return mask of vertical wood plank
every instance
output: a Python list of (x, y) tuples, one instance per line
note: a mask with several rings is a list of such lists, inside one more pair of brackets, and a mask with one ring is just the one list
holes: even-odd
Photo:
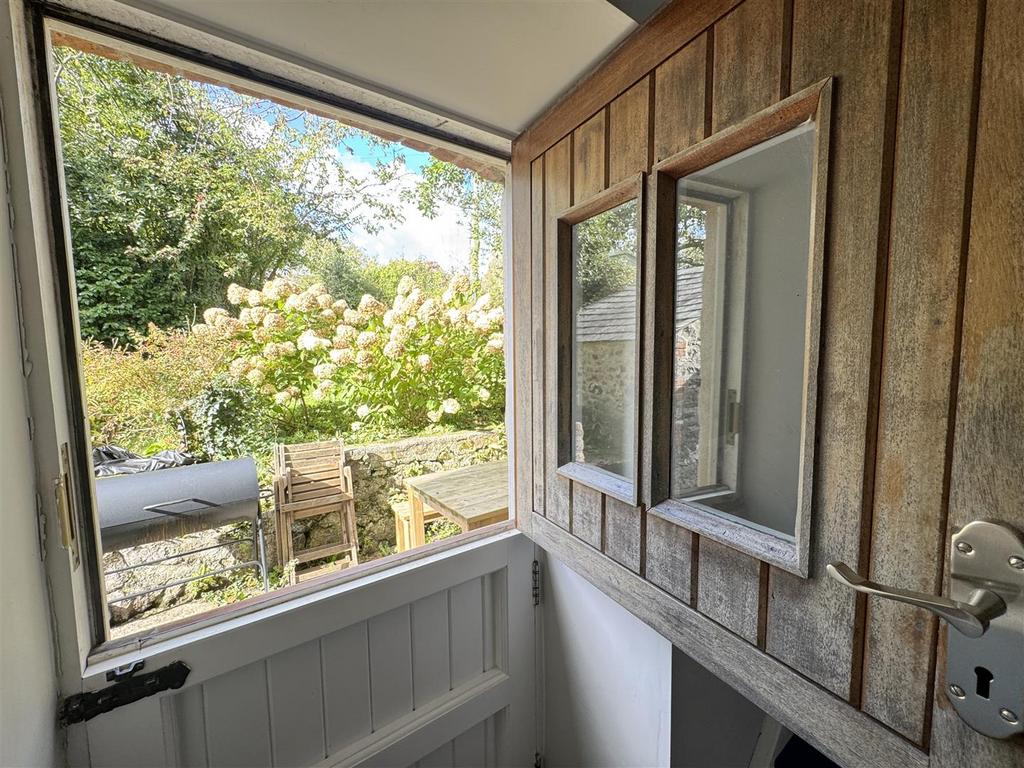
[(589, 487), (578, 483), (572, 483), (573, 503), (572, 533), (595, 548), (601, 550), (604, 497), (600, 492)]
[[(783, 7), (783, 0), (748, 0), (716, 24), (714, 29), (712, 130), (718, 131), (771, 105), (780, 96)], [(710, 540), (701, 541), (697, 580), (698, 610), (752, 642), (758, 642), (763, 611), (760, 599), (764, 592), (761, 581), (763, 570), (754, 558)]]
[(645, 77), (609, 104), (608, 150), (609, 186), (637, 173), (649, 170), (650, 77)]
[[(973, 186), (956, 419), (950, 479), (948, 536), (954, 529), (982, 516), (1024, 527), (1024, 439), (1024, 387), (1021, 380), (1024, 369), (1024, 262), (1020, 252), (1024, 237), (1024, 131), (1024, 97), (1020, 67), (1024, 57), (1024, 26), (1021, 22), (1020, 5), (1012, 0), (987, 0)], [(931, 752), (934, 767), (949, 768), (969, 762), (994, 768), (1024, 765), (1024, 749), (1019, 738), (1005, 741), (989, 739), (969, 729), (955, 714), (946, 696), (944, 666), (941, 658), (937, 669)]]
[(449, 589), (450, 611), (451, 688), (455, 688), (482, 674), (484, 669), (483, 626), (483, 593), (481, 579), (473, 579)]
[(753, 558), (743, 555), (716, 541), (706, 538), (701, 538), (697, 587), (697, 606), (698, 610), (752, 643), (757, 643), (760, 593), (760, 563)]
[(511, 187), (511, 209), (505, 213), (512, 218), (504, 223), (512, 232), (511, 279), (507, 281), (511, 295), (511, 334), (510, 339), (513, 364), (513, 379), (512, 405), (514, 436), (514, 470), (513, 474), (516, 524), (524, 532), (529, 533), (529, 523), (533, 510), (533, 447), (532, 416), (534, 412), (532, 362), (533, 358), (532, 346), (533, 324), (532, 302), (533, 298), (531, 245), (532, 215), (531, 207), (532, 187), (532, 171), (530, 163), (517, 146), (513, 148), (513, 154), (508, 176)]
[(716, 132), (743, 119), (783, 97), (781, 71), (784, 10), (783, 0), (746, 0), (716, 24), (714, 30), (714, 61), (712, 131)]
[(638, 574), (641, 568), (642, 513), (640, 508), (606, 495), (605, 500), (605, 554)]
[(450, 691), (451, 674), (450, 669), (448, 596), (446, 590), (419, 600), (412, 604), (413, 675), (414, 705), (418, 709), (428, 702)]
[[(935, 595), (940, 590), (945, 531), (944, 479), (950, 418), (951, 380), (957, 347), (957, 329), (965, 188), (970, 153), (978, 0), (957, 0), (937, 5), (921, 0), (907, 0), (904, 13), (903, 54), (897, 127), (885, 324), (883, 344), (874, 502), (869, 572), (872, 579)], [(938, 622), (930, 613), (884, 600), (868, 600), (866, 611), (862, 709), (915, 742), (923, 743), (931, 704), (932, 667)]]
[(859, 661), (862, 620), (855, 595), (825, 575), (825, 565), (837, 559), (859, 568), (864, 525), (866, 468), (872, 464), (874, 389), (877, 381), (877, 351), (874, 343), (879, 263), (888, 233), (880, 228), (889, 192), (892, 132), (887, 116), (895, 93), (889, 70), (897, 64), (900, 1), (868, 0), (851, 4), (836, 0), (795, 0), (793, 11), (792, 87), (794, 91), (830, 75), (837, 78), (837, 94), (833, 101), (824, 284), (825, 290), (819, 382), (818, 447), (815, 467), (810, 579), (805, 579), (771, 568), (767, 625), (767, 650), (778, 659), (845, 699), (859, 693)]
[(312, 641), (269, 657), (267, 661), (268, 687), (274, 761), (273, 765), (278, 768), (292, 766), (298, 767), (310, 765), (326, 757), (325, 733), (323, 717), (323, 703), (322, 670), (320, 658), (320, 641)]
[(196, 685), (170, 697), (170, 701), (175, 727), (174, 737), (177, 755), (177, 764), (179, 768), (207, 768), (206, 739), (203, 705), (203, 689), (201, 685)]
[(486, 721), (482, 721), (453, 740), (453, 763), (456, 768), (483, 768), (487, 765), (486, 756)]
[(271, 733), (265, 660), (259, 661), (212, 679), (203, 684), (208, 756), (210, 765), (242, 768), (272, 764)]
[(332, 754), (372, 732), (371, 715), (369, 643), (367, 622), (361, 622), (330, 634), (321, 639), (327, 752)]
[(571, 135), (548, 150), (544, 156), (544, 293), (546, 300), (544, 311), (545, 345), (544, 387), (542, 400), (545, 404), (544, 420), (546, 481), (545, 488), (545, 509), (547, 518), (568, 530), (570, 525), (570, 501), (568, 481), (556, 474), (559, 459), (558, 410), (558, 398), (553, 394), (559, 391), (560, 368), (567, 358), (567, 340), (558, 338), (559, 312), (564, 310), (555, 299), (558, 292), (558, 234), (556, 224), (557, 218), (572, 202), (572, 176)]
[(376, 730), (413, 710), (412, 679), (412, 659), (410, 617), (410, 608), (406, 604), (368, 620), (372, 728)]
[(574, 202), (582, 202), (604, 189), (606, 185), (607, 168), (606, 163), (606, 111), (603, 109), (574, 131), (573, 150)]
[(547, 398), (544, 390), (546, 383), (545, 326), (546, 312), (544, 247), (546, 242), (545, 233), (545, 166), (543, 155), (531, 163), (531, 199), (530, 203), (531, 233), (530, 253), (532, 290), (531, 330), (532, 390), (531, 431), (533, 459), (533, 512), (546, 514), (546, 482), (547, 464), (545, 423)]
[(692, 575), (693, 567), (696, 563), (695, 553), (697, 549), (699, 537), (675, 522), (649, 512), (646, 519), (646, 578), (651, 582), (687, 604), (692, 604), (692, 592), (697, 580)]
[(655, 70), (655, 80), (654, 163), (659, 161), (703, 139), (705, 122), (705, 91), (709, 33), (704, 33), (667, 60)]

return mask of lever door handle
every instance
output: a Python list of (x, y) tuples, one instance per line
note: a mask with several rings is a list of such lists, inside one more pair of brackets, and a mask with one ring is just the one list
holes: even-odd
[(979, 638), (986, 632), (990, 621), (1006, 612), (1006, 604), (1000, 596), (988, 589), (978, 588), (972, 590), (967, 600), (962, 602), (943, 597), (896, 588), (879, 584), (860, 575), (844, 563), (838, 562), (826, 565), (830, 576), (846, 586), (863, 593), (883, 597), (923, 608), (944, 619), (951, 626), (969, 638)]

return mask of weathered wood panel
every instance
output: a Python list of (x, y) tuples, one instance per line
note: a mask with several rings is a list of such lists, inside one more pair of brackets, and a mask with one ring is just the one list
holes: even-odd
[(607, 151), (606, 133), (607, 111), (603, 109), (574, 131), (573, 150), (573, 179), (574, 203), (582, 202), (601, 191), (607, 186)]
[(600, 492), (580, 483), (573, 483), (573, 508), (572, 533), (598, 550), (601, 550), (604, 510), (604, 497)]
[(645, 513), (639, 508), (609, 496), (605, 496), (605, 553), (618, 562), (635, 572), (639, 573), (641, 569), (641, 544), (643, 537), (643, 518)]
[(559, 342), (565, 344), (567, 340), (558, 338), (559, 313), (564, 310), (555, 299), (558, 291), (558, 229), (556, 222), (559, 215), (572, 204), (572, 174), (571, 135), (549, 149), (544, 158), (544, 247), (543, 252), (545, 305), (544, 309), (545, 343), (544, 392), (540, 402), (544, 403), (545, 456), (545, 502), (546, 516), (564, 528), (569, 529), (570, 511), (569, 481), (556, 475), (559, 459), (558, 430), (558, 379), (562, 362), (568, 357), (559, 350)]
[[(712, 130), (718, 131), (739, 122), (778, 100), (781, 84), (780, 73), (783, 9), (782, 0), (748, 0), (715, 25), (712, 82), (713, 97), (711, 118)], [(753, 642), (758, 640), (762, 614), (762, 567), (753, 557), (705, 539), (701, 544), (698, 566), (698, 608), (708, 616)]]
[[(1024, 260), (1020, 249), (1024, 236), (1024, 89), (1020, 63), (1024, 60), (1024, 30), (1019, 3), (1009, 0), (989, 0), (985, 19), (976, 148), (955, 429), (950, 480), (948, 533), (979, 517), (998, 519), (1024, 528), (1024, 439), (1024, 285)], [(959, 720), (945, 696), (944, 661), (939, 659), (931, 746), (934, 767), (951, 768), (969, 763), (994, 768), (1024, 767), (1024, 745), (1020, 738), (1002, 742), (978, 735)]]
[(818, 433), (820, 440), (815, 473), (810, 577), (808, 581), (774, 568), (770, 573), (766, 647), (768, 652), (844, 698), (859, 694), (860, 639), (862, 620), (855, 595), (826, 576), (825, 564), (837, 559), (856, 567), (860, 566), (868, 467), (872, 465), (877, 354), (875, 330), (879, 262), (887, 241), (887, 202), (889, 194), (892, 132), (886, 118), (895, 93), (890, 74), (898, 52), (900, 4), (884, 0), (864, 0), (853, 4), (837, 0), (795, 0), (793, 11), (792, 90), (797, 90), (830, 75), (838, 79), (832, 114), (829, 199), (826, 229), (825, 292), (819, 384)]
[(653, 161), (657, 162), (705, 138), (705, 107), (710, 33), (704, 33), (658, 67), (655, 72), (655, 108)]
[(647, 171), (650, 166), (649, 141), (651, 90), (649, 77), (645, 77), (612, 102), (609, 107), (608, 132), (608, 184), (612, 185), (638, 173)]
[[(506, 226), (512, 232), (512, 248), (511, 279), (507, 281), (511, 291), (511, 336), (514, 385), (512, 395), (514, 443), (513, 497), (515, 501), (514, 517), (518, 527), (529, 534), (529, 521), (534, 509), (533, 476), (533, 384), (533, 319), (532, 304), (533, 296), (531, 248), (532, 216), (513, 216)], [(531, 211), (532, 181), (532, 166), (521, 158), (521, 150), (517, 147), (517, 156), (510, 165), (507, 175), (511, 184), (511, 205), (513, 211)]]
[[(944, 550), (944, 489), (953, 369), (957, 352), (964, 200), (971, 144), (976, 28), (978, 20), (978, 0), (959, 0), (936, 4), (921, 0), (907, 0), (904, 13), (903, 53), (896, 141), (890, 243), (869, 572), (878, 581), (935, 595), (941, 588), (942, 559), (930, 555)], [(932, 667), (938, 621), (928, 612), (885, 600), (867, 600), (862, 700), (864, 710), (917, 743), (923, 743), (931, 706)]]
[(646, 517), (646, 577), (653, 584), (660, 587), (686, 604), (694, 604), (694, 589), (697, 583), (695, 568), (700, 540), (697, 535), (687, 530), (674, 521), (666, 519), (652, 510)]
[(714, 26), (712, 133), (738, 122), (787, 95), (782, 93), (781, 67), (784, 11), (783, 0), (746, 0)]
[(545, 328), (546, 308), (544, 262), (545, 227), (544, 160), (543, 156), (531, 163), (531, 198), (530, 205), (531, 235), (530, 252), (532, 290), (531, 341), (532, 380), (531, 439), (533, 457), (532, 476), (532, 493), (533, 511), (545, 515), (547, 466), (546, 468), (545, 397), (546, 378), (545, 373)]

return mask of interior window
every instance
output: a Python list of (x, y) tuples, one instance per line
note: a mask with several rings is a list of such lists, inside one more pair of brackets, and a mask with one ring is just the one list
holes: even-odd
[(634, 199), (572, 226), (572, 361), (572, 461), (592, 465), (630, 480), (634, 477), (636, 423), (637, 305), (638, 201)]
[(809, 123), (677, 181), (676, 265), (672, 423), (671, 494), (791, 537), (794, 532), (800, 474), (800, 452), (805, 368), (812, 183), (815, 131)]
[(102, 546), (103, 601), (110, 637), (129, 635), (489, 525), (509, 518), (505, 398), (503, 233), (503, 166), (445, 154), (445, 159), (325, 116), (189, 73), (187, 62), (171, 67), (60, 32), (54, 36), (52, 61), (74, 274), (84, 393), (91, 432), (95, 511)]

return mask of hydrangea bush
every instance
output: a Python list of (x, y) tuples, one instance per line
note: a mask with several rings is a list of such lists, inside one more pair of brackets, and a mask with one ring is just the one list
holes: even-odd
[(428, 298), (408, 277), (400, 282), (390, 306), (368, 294), (354, 307), (333, 298), (319, 282), (304, 289), (291, 279), (277, 277), (258, 290), (232, 284), (228, 290), (228, 302), (239, 308), (236, 315), (223, 308), (208, 308), (191, 333), (230, 340), (234, 352), (228, 364), (231, 377), (256, 391), (283, 422), (300, 431), (331, 423), (336, 431), (416, 430), (440, 423), (461, 426), (501, 421), (504, 409), (504, 372), (503, 311), (488, 294), (476, 295), (466, 277), (458, 276), (440, 298)]

